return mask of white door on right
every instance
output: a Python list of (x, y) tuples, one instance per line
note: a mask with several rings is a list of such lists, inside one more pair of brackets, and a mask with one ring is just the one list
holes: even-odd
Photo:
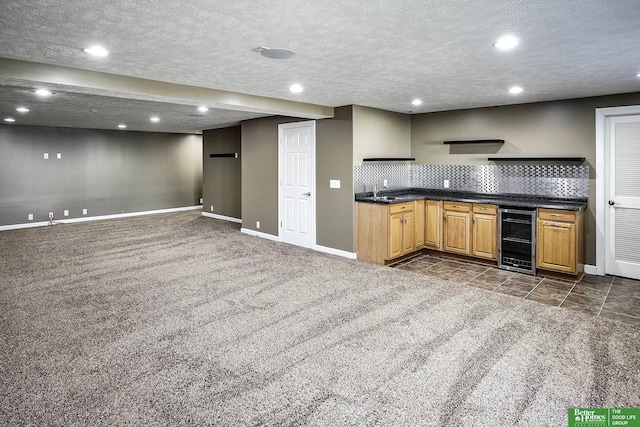
[(607, 198), (608, 208), (606, 232), (606, 273), (631, 278), (640, 279), (640, 115), (631, 115), (607, 118), (607, 171), (606, 175), (607, 183)]

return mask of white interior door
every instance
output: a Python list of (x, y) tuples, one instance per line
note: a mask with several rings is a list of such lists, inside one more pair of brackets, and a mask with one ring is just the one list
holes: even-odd
[(284, 242), (306, 247), (313, 248), (315, 244), (315, 121), (309, 121), (279, 125), (279, 205), (280, 239)]
[(606, 175), (607, 183), (607, 201), (608, 211), (606, 217), (606, 273), (621, 276), (640, 279), (640, 115), (631, 115), (616, 117), (608, 117), (606, 125), (607, 129), (607, 171)]

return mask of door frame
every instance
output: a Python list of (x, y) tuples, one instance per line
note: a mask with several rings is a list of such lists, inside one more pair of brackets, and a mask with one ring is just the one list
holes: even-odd
[(284, 163), (282, 160), (283, 151), (282, 136), (283, 129), (290, 129), (300, 127), (311, 126), (311, 150), (313, 154), (313, 163), (312, 161), (313, 172), (311, 178), (311, 202), (312, 206), (311, 213), (311, 244), (308, 249), (316, 249), (316, 184), (316, 120), (311, 120), (307, 121), (302, 121), (278, 124), (278, 225), (278, 241), (283, 242), (282, 222), (283, 214), (282, 186), (283, 176), (283, 169)]
[(586, 271), (591, 274), (604, 275), (606, 270), (606, 249), (607, 245), (605, 236), (607, 223), (606, 218), (608, 206), (606, 198), (607, 194), (607, 187), (606, 183), (607, 175), (606, 152), (608, 137), (606, 123), (607, 118), (611, 117), (631, 115), (640, 115), (640, 105), (633, 106), (596, 108), (595, 113), (596, 155), (596, 177), (595, 181), (596, 199), (596, 261), (595, 272)]

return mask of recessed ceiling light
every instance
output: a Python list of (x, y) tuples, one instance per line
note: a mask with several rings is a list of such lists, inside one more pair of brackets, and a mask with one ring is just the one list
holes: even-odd
[(36, 94), (40, 96), (49, 96), (53, 94), (49, 91), (50, 90), (45, 89), (39, 89), (35, 91)]
[(17, 109), (15, 110), (21, 113), (25, 113), (30, 111), (28, 108), (24, 107), (20, 106), (22, 107), (15, 108)]
[(419, 99), (414, 99), (411, 103), (413, 104), (411, 105), (417, 106), (422, 105), (423, 101)]
[(523, 88), (522, 88), (518, 86), (514, 86), (509, 89), (509, 93), (514, 94), (519, 94), (523, 92)]
[(95, 45), (88, 48), (81, 49), (85, 52), (88, 53), (93, 56), (100, 57), (104, 57), (108, 55), (109, 51), (104, 48), (100, 46)]
[(298, 84), (294, 84), (290, 86), (289, 89), (292, 93), (299, 93), (303, 92), (304, 89), (302, 85)]
[(198, 106), (198, 111), (202, 112), (206, 112), (210, 109), (208, 107), (204, 106), (200, 106), (199, 108)]
[(118, 127), (119, 128), (123, 129), (127, 127), (125, 124), (119, 124)]
[(153, 117), (151, 117), (150, 120), (155, 123), (159, 122), (160, 120), (160, 118), (155, 116)]
[(9, 118), (5, 118), (4, 121), (9, 122), (15, 122), (15, 119), (8, 117)]
[(290, 49), (280, 48), (270, 48), (262, 46), (253, 50), (257, 52), (261, 53), (262, 56), (272, 59), (287, 59), (291, 58), (297, 54)]
[(493, 45), (495, 47), (501, 50), (508, 50), (513, 48), (519, 44), (520, 40), (513, 36), (504, 36), (497, 40)]

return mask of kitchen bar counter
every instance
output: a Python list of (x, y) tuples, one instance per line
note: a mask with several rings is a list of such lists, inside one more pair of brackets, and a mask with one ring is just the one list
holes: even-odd
[(378, 197), (374, 198), (372, 192), (364, 193), (357, 193), (355, 196), (355, 202), (362, 202), (384, 204), (394, 204), (417, 200), (440, 200), (475, 203), (492, 204), (502, 207), (519, 208), (540, 208), (559, 209), (577, 211), (584, 210), (587, 205), (586, 199), (568, 199), (546, 198), (538, 196), (507, 194), (494, 194), (476, 193), (431, 189), (409, 188), (411, 189), (382, 191), (378, 193)]

